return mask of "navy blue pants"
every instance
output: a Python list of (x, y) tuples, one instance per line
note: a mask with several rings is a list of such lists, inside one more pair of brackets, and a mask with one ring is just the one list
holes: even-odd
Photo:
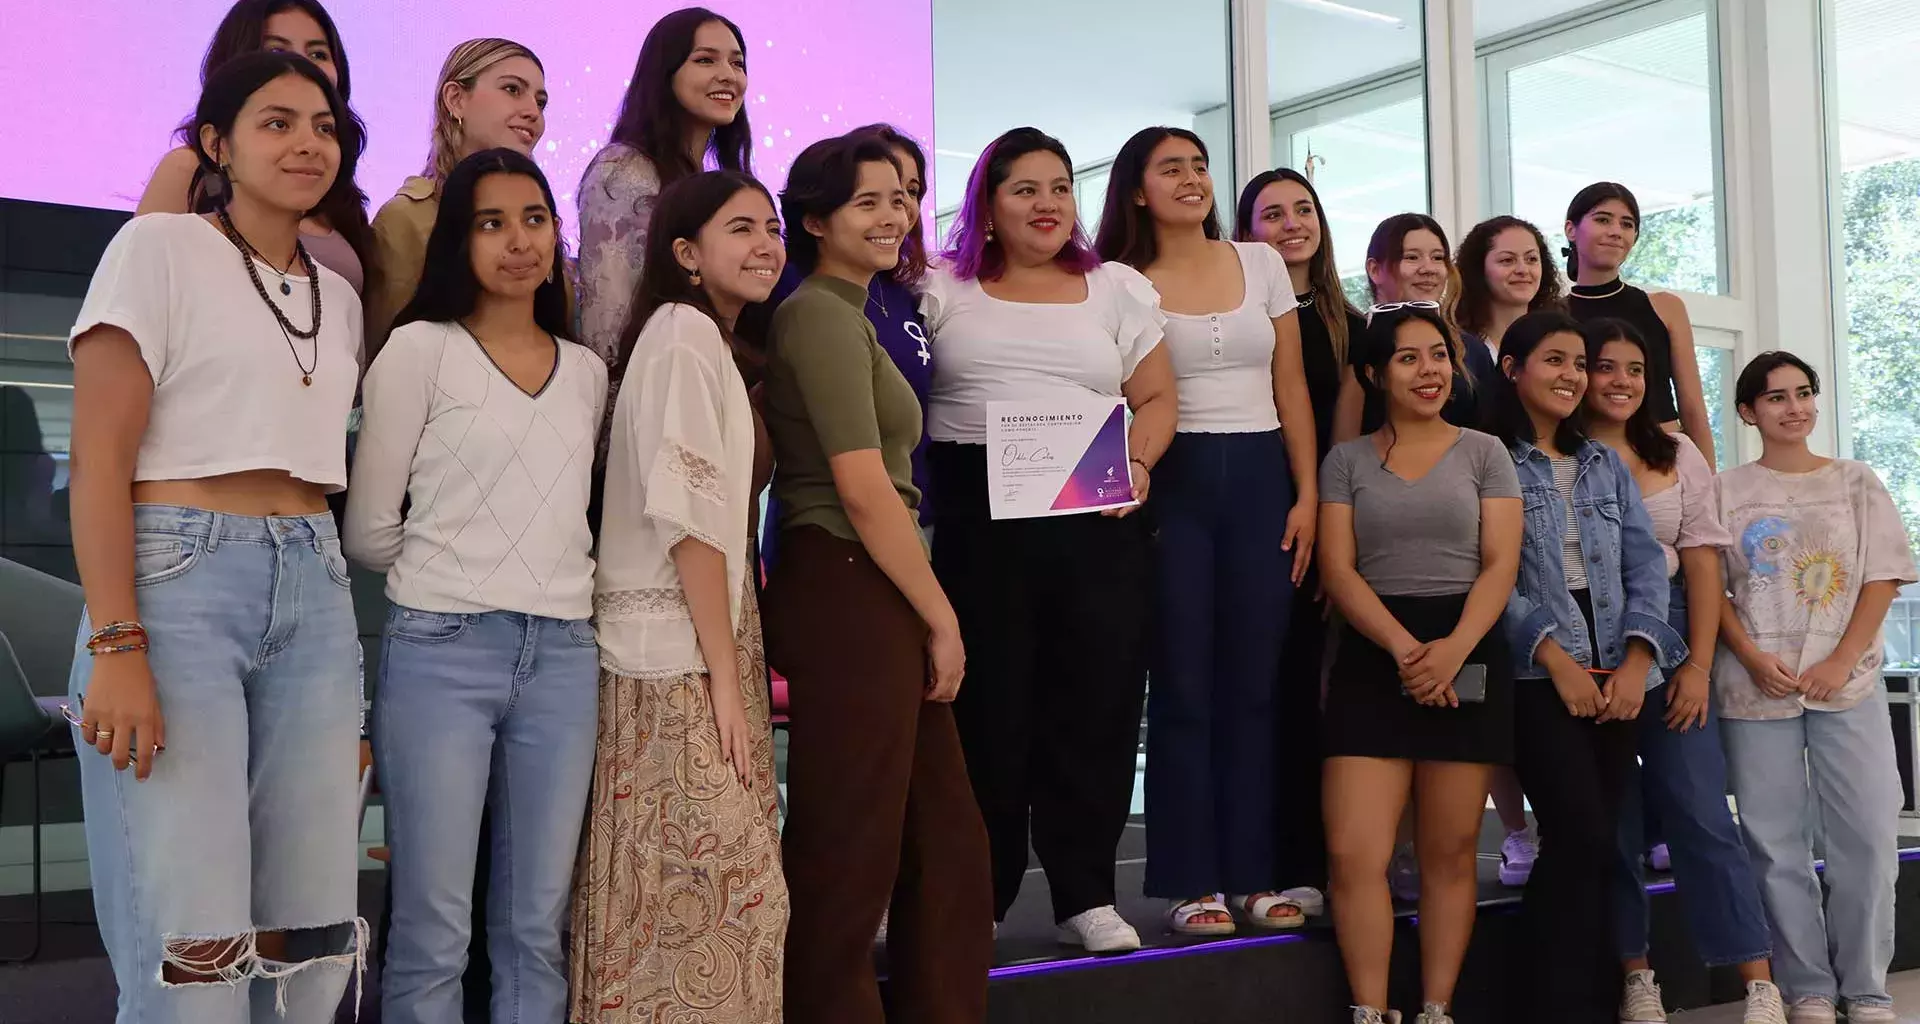
[(1293, 595), (1292, 554), (1281, 549), (1294, 491), (1287, 453), (1279, 431), (1259, 433), (1179, 433), (1155, 469), (1150, 504), (1156, 535), (1157, 635), (1149, 682), (1146, 790), (1147, 834), (1146, 894), (1180, 900), (1214, 892), (1248, 894), (1275, 889), (1275, 756), (1282, 729), (1275, 712), (1275, 683)]

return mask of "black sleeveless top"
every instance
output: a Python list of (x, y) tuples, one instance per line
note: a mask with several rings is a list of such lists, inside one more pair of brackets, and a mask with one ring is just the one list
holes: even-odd
[(1602, 318), (1616, 318), (1633, 324), (1647, 345), (1646, 402), (1654, 414), (1656, 421), (1665, 424), (1679, 419), (1672, 374), (1672, 341), (1670, 331), (1653, 306), (1648, 293), (1637, 287), (1616, 280), (1606, 284), (1591, 286), (1576, 285), (1571, 290), (1568, 307), (1572, 316), (1581, 323)]
[[(1301, 337), (1303, 369), (1313, 411), (1319, 457), (1323, 460), (1332, 446), (1333, 417), (1342, 379), (1341, 362), (1335, 356), (1331, 338), (1316, 295), (1310, 294), (1295, 297), (1300, 304), (1297, 318)], [(1346, 307), (1343, 295), (1328, 299), (1345, 312), (1350, 350), (1366, 327), (1364, 319)]]

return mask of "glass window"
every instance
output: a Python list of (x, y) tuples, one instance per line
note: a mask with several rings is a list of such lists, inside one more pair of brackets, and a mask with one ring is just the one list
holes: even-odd
[[(1920, 265), (1920, 113), (1910, 99), (1920, 87), (1920, 7), (1906, 0), (1829, 0), (1833, 36), (1828, 45), (1832, 94), (1826, 104), (1838, 163), (1833, 215), (1840, 237), (1837, 302), (1844, 315), (1844, 347), (1836, 355), (1845, 386), (1828, 388), (1823, 411), (1842, 424), (1842, 449), (1874, 467), (1888, 488), (1912, 538), (1920, 538), (1920, 378), (1913, 373), (1920, 360), (1920, 288), (1916, 288), (1914, 268)], [(1907, 587), (1889, 621), (1890, 643), (1896, 622), (1908, 622), (1915, 616), (1902, 606), (1920, 602), (1920, 588)], [(1900, 662), (1911, 665), (1916, 655), (1911, 638), (1903, 636), (1895, 646)]]
[(1578, 189), (1598, 180), (1620, 181), (1634, 191), (1644, 212), (1640, 239), (1625, 273), (1644, 287), (1714, 294), (1725, 288), (1717, 126), (1718, 80), (1711, 0), (1676, 0), (1650, 5), (1628, 5), (1620, 14), (1565, 0), (1479, 0), (1475, 19), (1479, 74), (1486, 101), (1484, 122), (1489, 210), (1512, 213), (1538, 224), (1556, 249), (1562, 244), (1566, 206)]
[(1378, 222), (1400, 212), (1430, 212), (1424, 73), (1424, 31), (1421, 0), (1267, 0), (1268, 84), (1273, 162), (1308, 174), (1320, 194), (1339, 269), (1357, 303), (1367, 305), (1364, 272), (1366, 246)]
[[(1105, 198), (1108, 166), (1129, 137), (1142, 128), (1164, 125), (1191, 129), (1207, 143), (1223, 222), (1230, 220), (1235, 191), (1231, 103), (1229, 19), (1226, 0), (1215, 0), (1181, 9), (1179, 17), (1167, 17), (1167, 8), (1142, 0), (932, 0), (935, 140), (933, 189), (937, 243), (943, 243), (964, 195), (968, 177), (981, 151), (1004, 130), (1029, 124), (1059, 138), (1072, 156), (1078, 179), (1075, 190), (1079, 218), (1090, 234), (1096, 230)], [(1073, 26), (1073, 58), (1068, 69), (1056, 61), (1022, 57), (1038, 38), (1022, 34), (1036, 17), (1050, 24)]]
[(4, 287), (0, 287), (0, 556), (76, 582), (68, 509), (68, 455), (73, 406), (72, 371), (65, 350), (66, 336), (77, 312), (88, 279), (75, 275), (4, 269)]
[(1718, 470), (1738, 464), (1740, 460), (1734, 448), (1735, 436), (1729, 434), (1729, 428), (1738, 423), (1734, 405), (1734, 386), (1737, 372), (1734, 359), (1738, 335), (1713, 328), (1695, 327), (1696, 356), (1702, 380), (1703, 397), (1707, 407)]

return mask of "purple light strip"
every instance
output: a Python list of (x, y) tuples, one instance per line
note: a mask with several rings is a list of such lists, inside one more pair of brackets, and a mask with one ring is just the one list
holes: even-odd
[[(1069, 959), (1010, 965), (989, 970), (989, 979), (1002, 979), (1139, 963), (1222, 951), (1299, 943), (1309, 940), (1310, 933), (1290, 932), (1286, 934), (1229, 938), (1181, 946), (1150, 948), (1127, 954), (1082, 956)], [(1650, 884), (1646, 890), (1651, 894), (1668, 894), (1676, 889), (1672, 880)], [(1920, 848), (1900, 849), (1898, 857), (1902, 863), (1920, 861)], [(1502, 906), (1517, 905), (1517, 897), (1499, 901)], [(1824, 861), (1816, 861), (1816, 870), (1824, 870)], [(1417, 925), (1418, 917), (1414, 914), (1408, 920)]]

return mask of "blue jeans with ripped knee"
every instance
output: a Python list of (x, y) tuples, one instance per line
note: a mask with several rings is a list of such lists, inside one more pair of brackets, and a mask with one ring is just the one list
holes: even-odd
[[(144, 783), (80, 743), (80, 766), (94, 900), (118, 987), (117, 1024), (241, 1024), (248, 1021), (328, 1024), (364, 957), (365, 924), (356, 917), (361, 694), (358, 643), (344, 560), (331, 516), (245, 517), (171, 506), (135, 507), (135, 585), (139, 617), (150, 633), (150, 661), (166, 731), (166, 745)], [(82, 702), (95, 660), (80, 649), (70, 679), (70, 697)], [(81, 644), (94, 626), (84, 617), (79, 632)]]

